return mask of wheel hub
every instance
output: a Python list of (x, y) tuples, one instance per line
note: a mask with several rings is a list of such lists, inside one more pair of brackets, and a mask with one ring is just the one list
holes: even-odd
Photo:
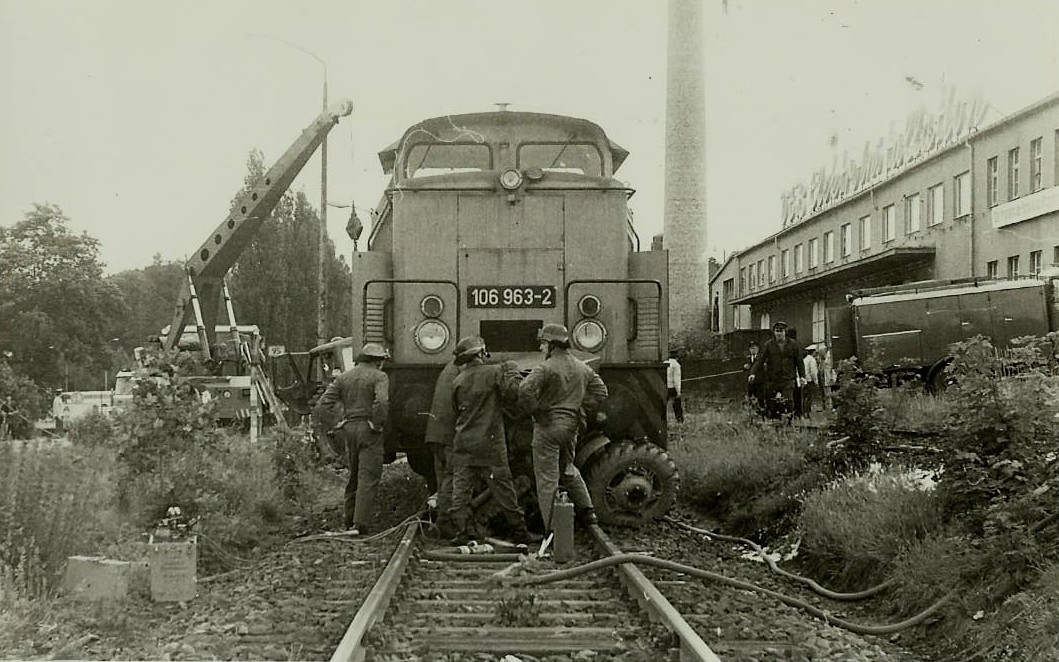
[(643, 476), (634, 474), (625, 474), (611, 492), (618, 507), (623, 510), (638, 510), (653, 497), (653, 486), (650, 480)]

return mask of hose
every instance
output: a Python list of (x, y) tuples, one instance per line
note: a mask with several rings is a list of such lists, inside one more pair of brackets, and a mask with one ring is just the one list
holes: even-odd
[(712, 539), (748, 545), (767, 563), (771, 571), (775, 573), (803, 584), (821, 596), (838, 601), (856, 601), (866, 599), (893, 586), (897, 582), (892, 579), (859, 592), (835, 592), (820, 585), (812, 579), (791, 573), (781, 568), (765, 553), (764, 549), (752, 541), (747, 539), (719, 534), (680, 522), (668, 516), (664, 516), (663, 521), (683, 529), (706, 536)]
[(953, 597), (955, 592), (948, 594), (925, 610), (901, 622), (884, 625), (869, 625), (854, 623), (831, 616), (827, 611), (818, 608), (799, 599), (764, 588), (751, 583), (670, 561), (634, 553), (622, 553), (549, 574), (521, 577), (505, 582), (510, 585), (539, 585), (572, 578), (582, 574), (625, 563), (633, 563), (666, 569), (701, 579), (716, 581), (740, 589), (760, 593), (774, 598), (788, 605), (802, 609), (830, 624), (860, 635), (888, 635), (922, 623), (936, 612)]

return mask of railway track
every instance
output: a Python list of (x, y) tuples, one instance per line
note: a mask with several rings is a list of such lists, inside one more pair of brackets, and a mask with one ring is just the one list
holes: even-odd
[[(630, 564), (540, 586), (512, 586), (500, 579), (518, 574), (547, 573), (564, 567), (547, 558), (531, 560), (514, 553), (463, 554), (440, 551), (422, 540), (417, 524), (408, 525), (392, 558), (355, 617), (331, 658), (332, 662), (439, 660), (521, 659), (519, 654), (542, 662), (549, 659), (640, 660), (720, 661), (647, 578)], [(577, 562), (620, 553), (599, 527), (593, 526), (579, 542)]]

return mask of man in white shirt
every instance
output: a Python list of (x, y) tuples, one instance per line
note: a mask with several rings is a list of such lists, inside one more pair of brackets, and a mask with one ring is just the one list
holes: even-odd
[(681, 366), (677, 359), (677, 351), (669, 351), (669, 358), (666, 362), (667, 366), (667, 399), (672, 401), (672, 406), (674, 415), (678, 423), (683, 423), (684, 419), (684, 415), (681, 397)]
[(815, 345), (811, 345), (806, 348), (806, 352), (803, 361), (805, 377), (805, 383), (802, 390), (803, 396), (803, 414), (806, 418), (810, 417), (812, 410), (812, 405), (815, 393), (818, 389), (818, 365), (815, 356)]

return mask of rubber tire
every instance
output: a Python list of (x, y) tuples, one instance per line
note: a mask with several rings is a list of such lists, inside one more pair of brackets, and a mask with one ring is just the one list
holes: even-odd
[[(679, 488), (679, 475), (675, 464), (664, 450), (651, 444), (620, 441), (608, 446), (588, 463), (584, 476), (597, 515), (601, 524), (641, 527), (665, 515), (675, 502)], [(653, 475), (655, 483), (659, 483), (658, 498), (644, 510), (637, 514), (612, 509), (605, 498), (607, 487), (618, 476), (632, 467), (640, 467)]]

